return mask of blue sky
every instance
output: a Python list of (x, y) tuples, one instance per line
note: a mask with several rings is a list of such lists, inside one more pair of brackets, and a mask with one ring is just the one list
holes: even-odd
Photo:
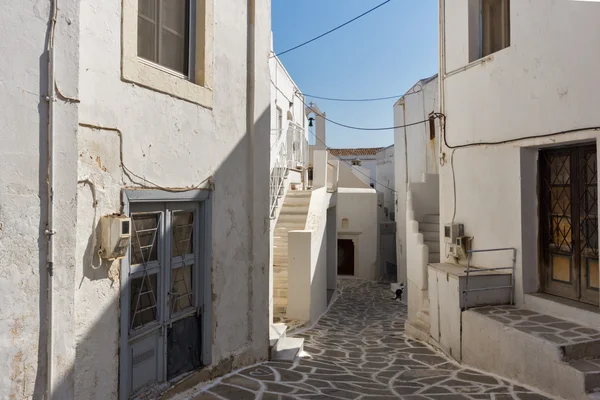
[[(303, 47), (281, 56), (281, 60), (302, 92), (324, 97), (355, 98), (385, 97), (404, 93), (420, 79), (437, 73), (438, 37), (437, 0), (393, 0), (373, 12), (331, 34)], [(384, 0), (272, 0), (272, 26), (275, 53), (280, 52), (323, 33), (379, 4)], [(330, 119), (349, 125), (365, 127), (382, 127), (393, 126), (393, 100), (360, 103), (334, 102), (322, 100), (308, 99), (317, 103)], [(354, 131), (327, 123), (327, 145), (333, 147), (370, 147), (387, 146), (393, 144), (393, 131)]]

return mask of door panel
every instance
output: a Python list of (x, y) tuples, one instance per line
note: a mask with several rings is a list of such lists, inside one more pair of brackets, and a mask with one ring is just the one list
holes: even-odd
[(594, 304), (598, 304), (598, 272), (597, 167), (596, 146), (578, 146), (540, 152), (540, 236), (542, 251), (542, 285), (545, 292), (567, 298)]
[(338, 275), (354, 275), (354, 267), (355, 263), (354, 250), (354, 242), (349, 239), (338, 239)]

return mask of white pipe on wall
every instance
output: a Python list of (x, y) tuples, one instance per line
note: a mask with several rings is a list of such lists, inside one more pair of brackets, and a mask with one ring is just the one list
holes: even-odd
[(46, 330), (47, 334), (47, 366), (46, 399), (52, 399), (53, 383), (53, 281), (54, 257), (54, 237), (55, 233), (54, 226), (54, 167), (53, 163), (54, 159), (54, 104), (56, 95), (55, 90), (54, 70), (55, 66), (54, 59), (54, 38), (57, 19), (57, 11), (58, 5), (56, 0), (51, 0), (51, 27), (47, 45), (48, 59), (47, 77), (48, 81), (48, 93), (46, 99), (48, 103), (47, 151), (47, 175), (46, 179), (47, 189), (47, 197), (46, 201), (47, 215), (47, 219), (45, 233), (47, 241), (47, 322)]

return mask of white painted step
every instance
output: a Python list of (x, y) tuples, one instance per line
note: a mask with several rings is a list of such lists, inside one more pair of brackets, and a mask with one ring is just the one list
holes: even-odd
[(439, 252), (435, 253), (430, 251), (428, 257), (428, 263), (439, 263), (440, 261), (440, 254)]
[(422, 222), (424, 223), (419, 223), (419, 231), (424, 232), (439, 232), (439, 224), (430, 223), (426, 223)]
[(286, 325), (282, 323), (277, 323), (270, 325), (269, 333), (270, 347), (272, 347), (276, 345), (277, 341), (281, 339), (286, 337), (287, 325)]
[(297, 357), (303, 350), (304, 338), (294, 338), (286, 337), (279, 340), (271, 352), (271, 359), (279, 361), (288, 361), (293, 362)]
[(429, 326), (430, 326), (430, 316), (429, 311), (424, 311), (418, 311), (417, 314), (417, 318), (426, 325)]
[(424, 240), (424, 244), (427, 245), (429, 252), (438, 253), (440, 252), (440, 244), (439, 240)]
[(439, 242), (440, 236), (439, 230), (435, 232), (419, 232), (423, 234), (424, 241), (433, 241), (438, 240)]
[(438, 224), (438, 226), (440, 222), (440, 218), (439, 214), (428, 214), (423, 217), (423, 221), (422, 222), (427, 223), (431, 223)]

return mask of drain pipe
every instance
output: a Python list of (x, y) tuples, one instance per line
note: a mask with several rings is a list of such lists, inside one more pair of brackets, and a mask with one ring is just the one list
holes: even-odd
[[(249, 190), (249, 205), (248, 209), (251, 214), (249, 220), (249, 261), (248, 279), (249, 283), (248, 300), (248, 306), (252, 308), (253, 293), (254, 253), (254, 228), (255, 224), (254, 217), (254, 195), (255, 145), (255, 0), (247, 0), (248, 11), (247, 42), (247, 90), (246, 127), (248, 138), (248, 168)], [(252, 342), (253, 328), (253, 317), (249, 318), (248, 340)]]
[(56, 0), (51, 0), (51, 24), (47, 47), (48, 61), (47, 77), (48, 83), (48, 93), (46, 97), (48, 104), (47, 150), (47, 175), (46, 179), (47, 191), (46, 205), (47, 219), (45, 232), (47, 243), (47, 259), (46, 263), (47, 277), (47, 322), (46, 326), (47, 342), (47, 366), (46, 399), (52, 400), (53, 378), (53, 295), (54, 239), (55, 232), (54, 227), (54, 201), (53, 197), (54, 191), (54, 104), (56, 95), (55, 91), (54, 76), (55, 63), (54, 50), (54, 38), (57, 19), (57, 9), (58, 5)]
[(408, 162), (408, 158), (407, 143), (408, 145), (407, 136), (407, 129), (406, 124), (407, 126), (406, 114), (405, 99), (402, 99), (402, 104), (401, 102), (403, 114), (403, 122), (404, 128), (403, 126), (404, 134), (404, 142), (405, 146), (404, 150), (405, 166), (405, 188), (406, 192), (408, 192), (409, 180), (409, 173), (408, 168), (409, 164)]
[(440, 102), (439, 107), (439, 112), (441, 116), (439, 119), (440, 129), (439, 152), (440, 164), (442, 167), (445, 163), (444, 144), (444, 138), (446, 134), (445, 124), (446, 126), (445, 115), (445, 97), (444, 80), (446, 77), (446, 59), (445, 61), (446, 53), (445, 30), (445, 0), (439, 0), (439, 61), (440, 65), (438, 77)]

